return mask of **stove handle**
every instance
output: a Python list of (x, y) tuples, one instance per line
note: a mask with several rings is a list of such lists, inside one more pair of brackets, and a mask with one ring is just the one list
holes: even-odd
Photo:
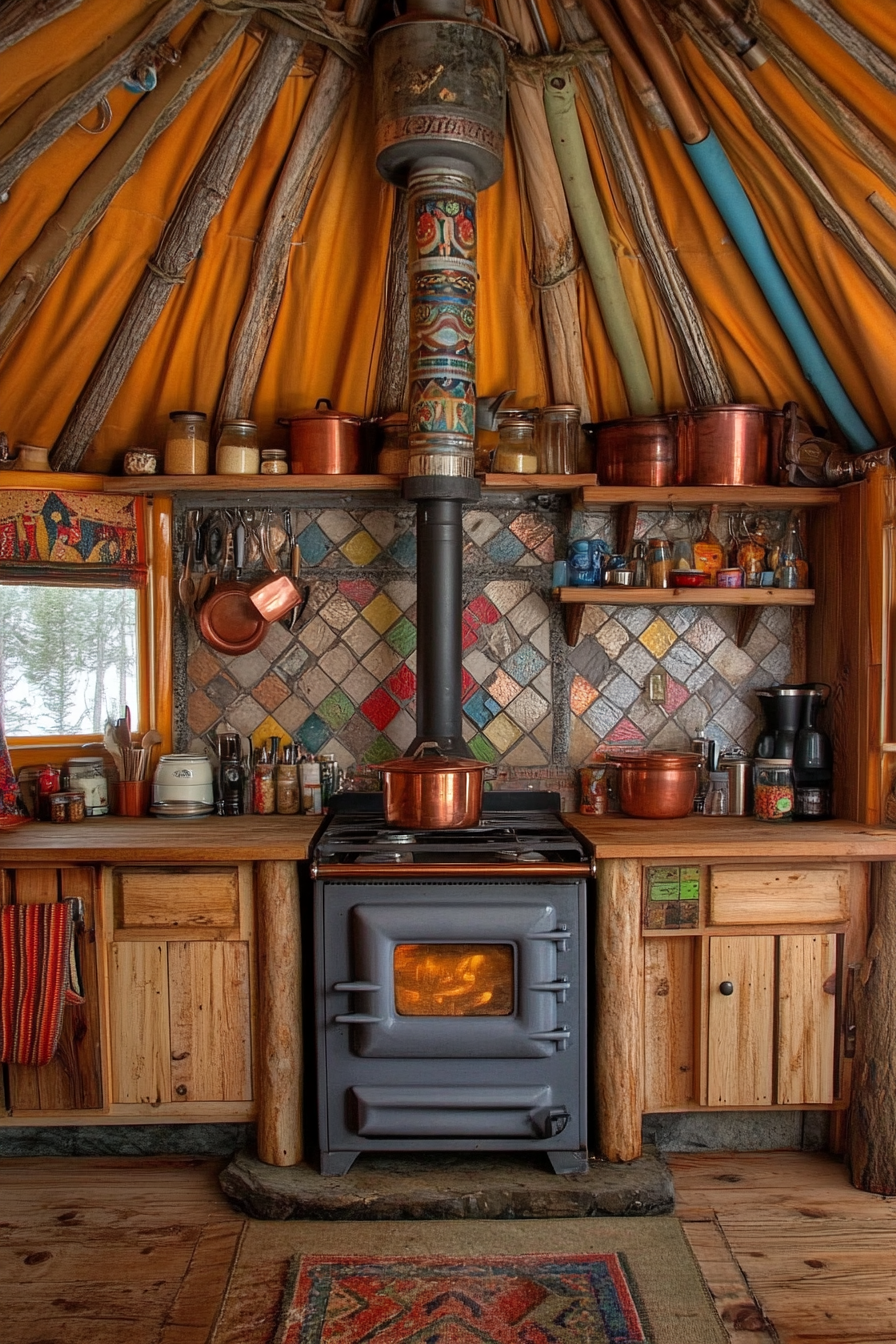
[(568, 1043), (572, 1034), (571, 1030), (567, 1025), (562, 1025), (555, 1029), (548, 1031), (527, 1033), (530, 1040), (555, 1041), (558, 1052), (565, 1051), (568, 1047)]
[(348, 1013), (346, 1014), (337, 1014), (334, 1019), (335, 1023), (339, 1024), (360, 1025), (372, 1025), (382, 1022), (382, 1018), (375, 1015), (360, 1013)]
[(568, 978), (562, 978), (556, 981), (532, 984), (528, 988), (538, 991), (556, 993), (558, 1003), (566, 1003), (570, 985)]
[(571, 935), (569, 930), (562, 926), (558, 929), (553, 931), (532, 933), (528, 935), (530, 940), (549, 941), (554, 942), (557, 946), (557, 950), (561, 952), (568, 952), (568, 945)]
[(544, 1107), (533, 1112), (531, 1118), (534, 1125), (540, 1132), (540, 1138), (550, 1138), (559, 1135), (567, 1126), (571, 1118), (569, 1111), (564, 1107)]
[(333, 989), (337, 992), (344, 992), (348, 993), (359, 992), (380, 992), (381, 986), (375, 983), (360, 981), (353, 982), (341, 982), (334, 984)]

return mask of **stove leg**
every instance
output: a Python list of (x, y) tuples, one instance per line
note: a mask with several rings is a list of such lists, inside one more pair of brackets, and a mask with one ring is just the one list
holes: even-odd
[(559, 1175), (572, 1174), (582, 1174), (588, 1171), (588, 1157), (587, 1150), (548, 1151), (547, 1155), (554, 1173)]
[(350, 1169), (358, 1155), (358, 1152), (347, 1152), (343, 1151), (331, 1152), (321, 1150), (319, 1166), (321, 1175), (338, 1176), (345, 1175)]

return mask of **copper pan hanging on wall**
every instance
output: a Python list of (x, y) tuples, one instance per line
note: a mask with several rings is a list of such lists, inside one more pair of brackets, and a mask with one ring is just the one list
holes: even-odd
[(200, 634), (204, 641), (217, 651), (232, 656), (236, 656), (253, 651), (262, 641), (270, 625), (250, 599), (250, 585), (236, 581), (226, 581), (216, 585), (200, 606), (198, 613), (198, 623)]

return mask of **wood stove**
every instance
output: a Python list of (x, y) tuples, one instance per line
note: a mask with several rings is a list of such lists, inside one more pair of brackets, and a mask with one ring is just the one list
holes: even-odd
[(587, 1168), (585, 894), (590, 865), (580, 844), (550, 808), (557, 795), (522, 795), (536, 810), (507, 810), (502, 794), (491, 794), (481, 824), (468, 830), (408, 833), (385, 829), (381, 815), (339, 811), (323, 834), (315, 853), (315, 1005), (318, 1063), (318, 1114), (322, 1173), (344, 1174), (361, 1151), (543, 1151), (556, 1172), (579, 1172)]

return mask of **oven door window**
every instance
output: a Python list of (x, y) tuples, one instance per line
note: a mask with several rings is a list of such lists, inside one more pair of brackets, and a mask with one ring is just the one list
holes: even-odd
[(511, 944), (429, 943), (405, 943), (395, 946), (393, 966), (395, 1010), (399, 1016), (432, 1017), (503, 1017), (514, 1012), (514, 950)]

